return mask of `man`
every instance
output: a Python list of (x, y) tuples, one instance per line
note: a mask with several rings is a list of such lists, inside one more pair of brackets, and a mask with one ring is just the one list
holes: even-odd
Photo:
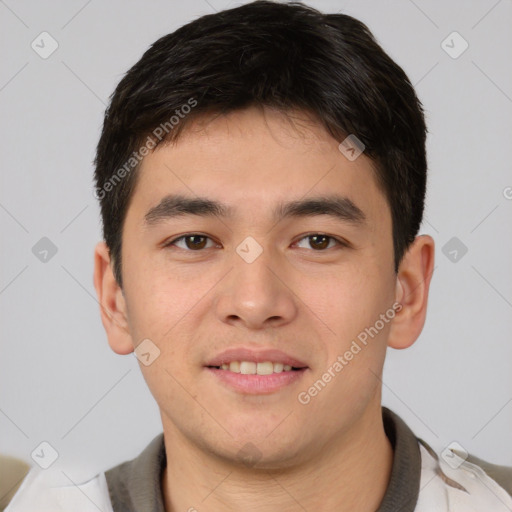
[(422, 218), (426, 183), (425, 126), (422, 108), (406, 75), (383, 51), (363, 24), (345, 14), (325, 15), (307, 6), (260, 1), (201, 18), (156, 41), (119, 83), (107, 111), (96, 158), (96, 193), (101, 205), (105, 241), (96, 246), (94, 281), (110, 346), (118, 355), (136, 352), (144, 377), (160, 409), (163, 431), (140, 456), (77, 486), (49, 487), (43, 474), (30, 472), (7, 510), (212, 511), (499, 511), (512, 510), (512, 470), (469, 459), (454, 451), (444, 459), (418, 438), (396, 414), (381, 406), (381, 377), (387, 347), (406, 348), (418, 338), (424, 324), (434, 261), (434, 240), (428, 235), (417, 236)]

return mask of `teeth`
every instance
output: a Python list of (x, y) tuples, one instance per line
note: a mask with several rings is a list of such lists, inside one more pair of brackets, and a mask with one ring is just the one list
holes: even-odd
[(280, 373), (284, 371), (292, 371), (292, 365), (285, 365), (281, 363), (274, 363), (270, 361), (256, 363), (248, 361), (232, 361), (228, 363), (224, 363), (219, 367), (223, 370), (228, 370), (235, 373), (240, 373), (246, 375), (269, 375), (273, 373)]
[(257, 374), (260, 375), (268, 375), (273, 373), (273, 363), (271, 362), (261, 362), (257, 363)]
[(229, 364), (229, 370), (232, 372), (236, 373), (240, 373), (240, 362), (236, 361), (234, 361)]
[(249, 375), (256, 374), (257, 366), (258, 365), (254, 362), (250, 362), (242, 361), (240, 364), (240, 373), (245, 375)]
[(274, 373), (280, 373), (283, 371), (284, 367), (285, 366), (281, 363), (274, 363), (273, 365), (273, 369)]

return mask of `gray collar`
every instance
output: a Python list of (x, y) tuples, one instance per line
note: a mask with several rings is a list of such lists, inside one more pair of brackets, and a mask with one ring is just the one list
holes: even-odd
[[(166, 457), (163, 433), (155, 437), (139, 456), (132, 460), (123, 463), (106, 471), (105, 475), (114, 512), (165, 512), (161, 485), (162, 473), (166, 465)], [(382, 407), (383, 421), (386, 434), (390, 441), (394, 451), (394, 456), (390, 481), (382, 502), (377, 512), (413, 512), (418, 499), (421, 470), (421, 455), (417, 438), (401, 418), (386, 407)]]

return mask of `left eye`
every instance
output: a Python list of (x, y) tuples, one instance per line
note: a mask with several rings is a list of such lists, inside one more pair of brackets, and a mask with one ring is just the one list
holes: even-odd
[[(166, 244), (166, 246), (175, 246), (184, 250), (197, 251), (207, 248), (207, 241), (213, 242), (209, 237), (198, 234), (187, 234), (189, 235), (184, 235)], [(300, 239), (297, 244), (305, 240), (309, 240), (310, 247), (317, 251), (326, 250), (324, 249), (332, 248), (331, 242), (339, 246), (344, 246), (345, 244), (331, 236), (317, 233), (315, 234), (307, 235)], [(178, 243), (184, 243), (184, 247), (178, 245)]]
[(344, 244), (335, 238), (328, 235), (322, 234), (312, 234), (306, 236), (299, 240), (299, 242), (305, 240), (309, 240), (309, 245), (316, 251), (320, 250), (324, 250), (333, 247), (329, 247), (329, 243), (333, 241), (335, 245), (343, 246)]

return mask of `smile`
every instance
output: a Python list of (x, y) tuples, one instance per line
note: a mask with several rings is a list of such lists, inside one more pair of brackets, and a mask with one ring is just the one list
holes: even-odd
[(277, 362), (268, 361), (264, 362), (242, 361), (232, 361), (228, 363), (224, 363), (220, 366), (214, 366), (210, 368), (217, 368), (215, 369), (227, 370), (231, 372), (246, 375), (270, 375), (274, 373), (280, 373), (282, 372), (297, 371), (302, 368), (291, 367), (293, 366)]

